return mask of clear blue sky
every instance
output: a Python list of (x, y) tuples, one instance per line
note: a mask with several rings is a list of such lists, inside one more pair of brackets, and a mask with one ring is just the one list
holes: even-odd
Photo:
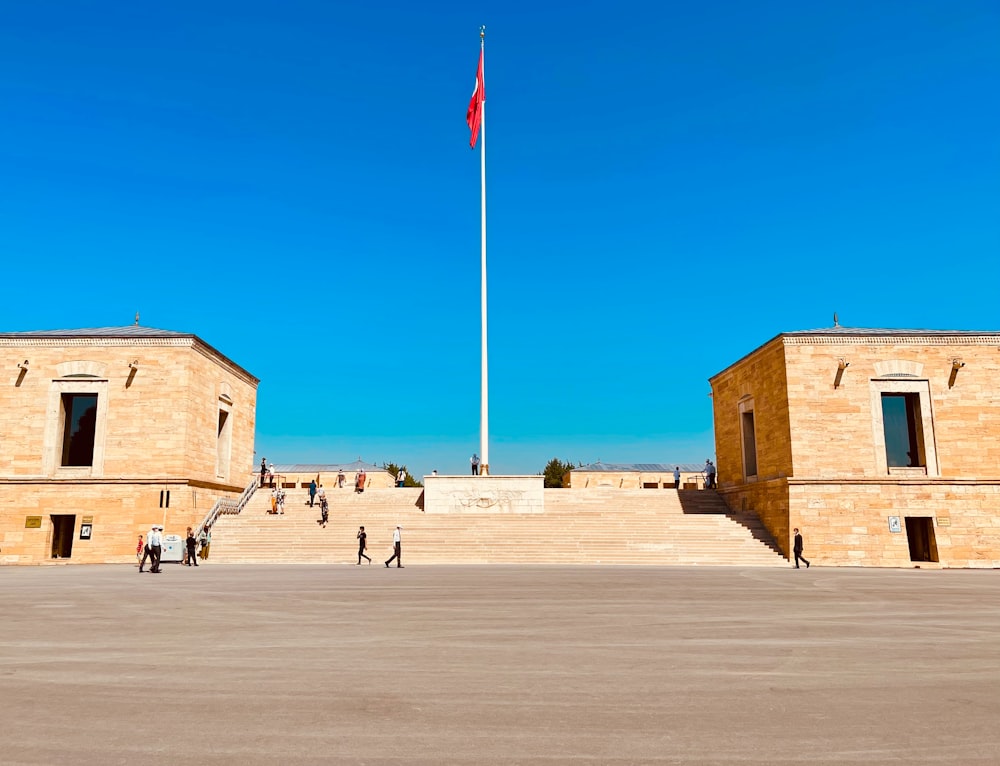
[(570, 6), (513, 0), (483, 3), (253, 2), (53, 2), (7, 3), (0, 18), (0, 246), (6, 287), (0, 329), (14, 331), (128, 325), (138, 309), (144, 326), (194, 333), (260, 377), (256, 453), (276, 462), (405, 462), (415, 474), (465, 472), (479, 439), (479, 156), (469, 149), (465, 115), (478, 56), (478, 25), (487, 24), (491, 462), (496, 473), (539, 472), (551, 456), (572, 461), (702, 461), (714, 452), (708, 377), (780, 332), (831, 326), (834, 310), (847, 326), (1000, 330), (1000, 8), (994, 0), (867, 2), (583, 2)]

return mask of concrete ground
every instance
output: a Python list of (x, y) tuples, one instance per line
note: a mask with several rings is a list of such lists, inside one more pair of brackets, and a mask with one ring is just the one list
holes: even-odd
[(162, 575), (139, 574), (129, 566), (4, 567), (0, 569), (0, 756), (2, 764), (698, 764), (936, 764), (1000, 764), (1000, 572), (793, 568), (419, 567), (387, 570), (382, 566), (213, 566), (211, 561), (197, 569), (165, 564)]

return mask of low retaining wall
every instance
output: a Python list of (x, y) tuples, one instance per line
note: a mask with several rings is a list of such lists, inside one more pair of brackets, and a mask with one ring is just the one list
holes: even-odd
[(426, 513), (542, 513), (544, 509), (544, 480), (542, 476), (432, 476), (424, 476), (424, 509)]

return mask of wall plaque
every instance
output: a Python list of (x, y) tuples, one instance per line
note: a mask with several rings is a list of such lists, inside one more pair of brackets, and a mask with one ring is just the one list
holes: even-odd
[(889, 516), (888, 519), (889, 531), (892, 533), (901, 533), (901, 521), (899, 516)]
[(93, 516), (83, 516), (81, 522), (83, 524), (92, 524), (93, 522)]
[(950, 526), (950, 517), (937, 517), (937, 525), (940, 527)]
[(42, 516), (27, 516), (25, 523), (25, 528), (31, 528), (40, 529), (42, 525)]

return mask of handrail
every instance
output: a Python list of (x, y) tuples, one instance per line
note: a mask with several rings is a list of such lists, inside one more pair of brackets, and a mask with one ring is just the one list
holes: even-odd
[(238, 499), (228, 498), (219, 498), (195, 531), (195, 536), (199, 537), (204, 529), (214, 525), (220, 515), (225, 514), (235, 515), (240, 513), (254, 495), (258, 486), (258, 480), (256, 476), (247, 486)]

